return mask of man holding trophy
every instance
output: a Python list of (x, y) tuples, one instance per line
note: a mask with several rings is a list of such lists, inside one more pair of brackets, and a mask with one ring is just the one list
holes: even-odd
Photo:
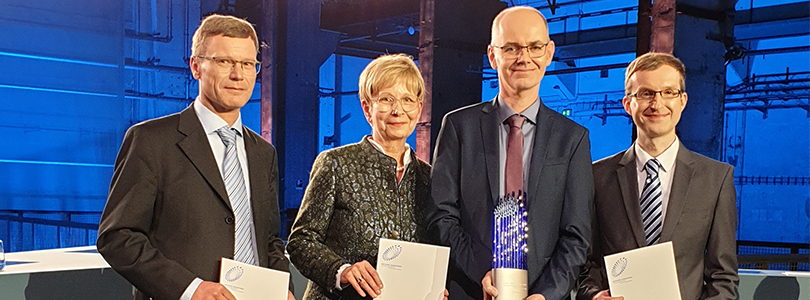
[(554, 42), (549, 39), (547, 23), (541, 13), (534, 8), (519, 6), (503, 10), (493, 21), (491, 43), (488, 48), (489, 63), (498, 73), (500, 87), (498, 96), (491, 101), (465, 107), (449, 113), (444, 118), (434, 153), (431, 181), (432, 200), (427, 207), (428, 230), (436, 235), (439, 242), (451, 247), (450, 262), (447, 288), (451, 299), (499, 299), (559, 300), (568, 297), (576, 279), (579, 267), (584, 264), (590, 235), (590, 209), (593, 193), (589, 137), (586, 129), (545, 106), (538, 96), (540, 83), (554, 54)]

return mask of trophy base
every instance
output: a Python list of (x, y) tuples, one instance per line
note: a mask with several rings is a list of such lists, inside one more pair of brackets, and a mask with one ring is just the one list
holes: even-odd
[(498, 291), (498, 297), (495, 297), (495, 300), (524, 300), (528, 297), (527, 276), (527, 271), (522, 269), (500, 268), (492, 269), (492, 277), (495, 287)]

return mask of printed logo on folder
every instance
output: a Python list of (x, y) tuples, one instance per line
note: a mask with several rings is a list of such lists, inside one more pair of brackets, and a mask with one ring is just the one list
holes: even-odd
[(228, 282), (233, 282), (237, 280), (243, 276), (244, 270), (241, 266), (235, 266), (228, 270), (225, 276), (225, 280)]
[(616, 261), (613, 266), (611, 270), (611, 274), (613, 277), (617, 277), (621, 275), (625, 270), (627, 266), (628, 262), (627, 258), (623, 257), (622, 257)]
[(396, 258), (400, 255), (402, 251), (402, 247), (399, 245), (395, 245), (391, 246), (385, 250), (381, 258), (385, 261), (390, 261)]

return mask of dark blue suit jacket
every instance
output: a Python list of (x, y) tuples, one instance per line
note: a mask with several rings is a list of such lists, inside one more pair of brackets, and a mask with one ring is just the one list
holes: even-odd
[[(499, 152), (498, 131), (500, 126), (494, 100), (465, 107), (449, 113), (444, 118), (434, 152), (431, 182), (432, 201), (426, 211), (429, 232), (433, 232), (438, 242), (451, 247), (451, 254), (447, 288), (451, 299), (483, 299), (481, 281), (491, 267), (492, 219), (493, 202), (499, 191)], [(590, 207), (593, 197), (593, 183), (588, 130), (545, 106), (541, 103), (538, 111), (535, 137), (528, 180), (528, 211), (529, 235), (528, 274), (529, 294), (542, 294), (549, 300), (563, 299), (569, 295), (580, 268), (585, 263), (590, 234)]]

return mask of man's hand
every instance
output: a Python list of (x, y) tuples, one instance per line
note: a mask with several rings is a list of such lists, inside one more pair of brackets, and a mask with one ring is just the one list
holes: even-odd
[(340, 276), (340, 283), (344, 284), (348, 283), (352, 285), (357, 292), (362, 297), (366, 297), (366, 291), (372, 298), (376, 298), (381, 294), (381, 290), (383, 286), (376, 270), (365, 260), (358, 262), (343, 270)]
[(492, 279), (492, 272), (491, 270), (486, 273), (486, 274), (482, 280), (482, 287), (484, 296), (484, 300), (490, 300), (496, 297), (497, 297), (498, 293), (497, 289), (493, 286)]
[(546, 298), (541, 294), (532, 294), (534, 295), (530, 295), (526, 300), (546, 300)]
[[(498, 292), (496, 288), (492, 285), (492, 271), (488, 271), (482, 280), (482, 287), (484, 294), (484, 300), (491, 300), (498, 296)], [(526, 300), (547, 300), (544, 296), (540, 294), (533, 294), (526, 298)]]
[(620, 296), (615, 297), (611, 297), (609, 290), (603, 290), (594, 295), (592, 299), (595, 300), (624, 300), (624, 297)]
[(207, 281), (202, 281), (192, 296), (191, 300), (236, 300), (235, 296), (221, 284), (219, 283)]
[(446, 289), (445, 288), (443, 295), (443, 300), (448, 300), (449, 294), (448, 290)]
[(294, 297), (293, 293), (290, 291), (288, 291), (288, 295), (287, 299), (290, 300), (297, 300)]

